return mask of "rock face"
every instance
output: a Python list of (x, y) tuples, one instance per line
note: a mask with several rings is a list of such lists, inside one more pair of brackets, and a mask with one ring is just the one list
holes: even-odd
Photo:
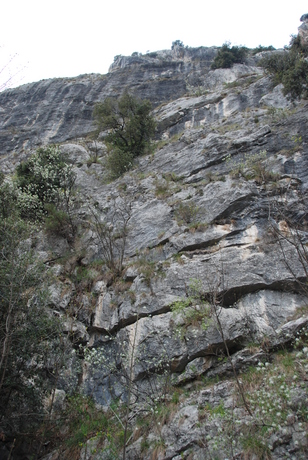
[(301, 42), (304, 46), (307, 46), (308, 42), (308, 14), (304, 14), (300, 19), (303, 23), (298, 29)]
[[(118, 56), (106, 76), (92, 75), (69, 80), (49, 80), (0, 93), (2, 167), (6, 172), (12, 169), (12, 155), (16, 151), (16, 161), (38, 144), (57, 142), (67, 152), (75, 166), (78, 186), (85, 196), (78, 216), (85, 229), (77, 244), (84, 249), (77, 263), (87, 269), (91, 283), (81, 285), (68, 276), (76, 271), (77, 257), (53, 268), (59, 278), (50, 288), (50, 305), (62, 315), (74, 306), (73, 317), (66, 321), (64, 333), (74, 333), (78, 342), (86, 346), (88, 353), (83, 364), (82, 387), (84, 392), (91, 395), (99, 406), (108, 406), (115, 399), (133, 404), (147, 404), (150, 397), (156, 402), (179, 387), (194, 388), (193, 396), (183, 399), (168, 420), (145, 435), (149, 453), (144, 453), (144, 438), (133, 437), (127, 452), (127, 458), (146, 458), (175, 459), (227, 458), (230, 453), (225, 445), (219, 448), (215, 444), (222, 429), (218, 413), (233, 407), (239, 419), (248, 426), (255, 419), (234, 401), (233, 371), (241, 372), (270, 359), (270, 354), (280, 348), (289, 346), (292, 340), (307, 324), (307, 316), (292, 321), (307, 304), (307, 211), (308, 159), (307, 101), (292, 104), (256, 65), (258, 57), (249, 57), (246, 63), (227, 69), (209, 70), (217, 48), (188, 49), (176, 46), (173, 50), (128, 57)], [(83, 138), (93, 130), (92, 113), (94, 104), (108, 96), (121, 94), (127, 88), (135, 94), (152, 101), (158, 125), (155, 153), (137, 159), (133, 170), (111, 184), (103, 184), (105, 147), (102, 142), (88, 143)], [(110, 281), (103, 264), (104, 254), (93, 226), (85, 226), (90, 220), (89, 206), (93, 204), (110, 222), (114, 220), (116, 210), (126, 208), (130, 214), (124, 253), (124, 269), (120, 279)], [(300, 457), (307, 447), (305, 432), (307, 425), (295, 420), (291, 409), (283, 432), (272, 429), (269, 450), (278, 459), (290, 454)], [(64, 242), (41, 242), (38, 249), (42, 254), (57, 255)], [(307, 383), (296, 388), (290, 397), (294, 406), (302, 404), (307, 395)], [(210, 389), (197, 390), (190, 385), (203, 379), (215, 379), (216, 384)], [(231, 458), (239, 458), (243, 446), (236, 440)], [(80, 458), (94, 459), (108, 458), (90, 454), (85, 450)], [(98, 161), (87, 164), (94, 151)], [(136, 397), (128, 401), (130, 387)]]
[(0, 125), (1, 133), (0, 144), (1, 155), (24, 150), (30, 150), (42, 144), (57, 143), (82, 137), (94, 130), (92, 116), (94, 104), (109, 96), (118, 96), (126, 89), (143, 98), (150, 99), (154, 105), (173, 100), (186, 93), (190, 81), (195, 84), (205, 70), (209, 70), (211, 63), (216, 52), (215, 48), (186, 49), (183, 55), (170, 52), (153, 53), (137, 58), (132, 58), (119, 57), (110, 68), (110, 73), (106, 75), (91, 74), (69, 79), (44, 80), (36, 83), (27, 84), (17, 89), (9, 89), (0, 94)]

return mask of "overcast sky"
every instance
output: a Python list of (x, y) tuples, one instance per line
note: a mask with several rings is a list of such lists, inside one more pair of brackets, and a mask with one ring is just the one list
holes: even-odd
[(178, 40), (191, 47), (221, 45), (228, 40), (234, 45), (244, 45), (251, 47), (272, 45), (278, 49), (289, 43), (291, 34), (297, 34), (301, 15), (308, 12), (308, 0), (260, 0), (252, 2), (245, 0), (156, 0), (152, 2), (137, 0), (9, 0), (1, 7), (0, 50), (0, 83), (8, 79), (8, 70), (20, 72), (14, 77), (13, 86), (48, 78), (59, 77), (69, 77), (87, 73), (106, 73), (116, 54), (129, 55), (136, 51), (143, 53), (164, 49), (170, 49), (173, 41)]

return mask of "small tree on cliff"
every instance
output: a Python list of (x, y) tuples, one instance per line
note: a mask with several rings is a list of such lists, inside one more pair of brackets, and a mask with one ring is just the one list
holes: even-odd
[(155, 122), (153, 117), (150, 112), (152, 108), (150, 101), (146, 100), (140, 100), (125, 92), (124, 95), (118, 99), (109, 97), (103, 102), (96, 105), (93, 114), (97, 128), (98, 133), (104, 130), (109, 130), (105, 140), (110, 152), (107, 161), (107, 166), (111, 174), (111, 178), (117, 178), (131, 167), (133, 159), (147, 152), (149, 149), (155, 130)]

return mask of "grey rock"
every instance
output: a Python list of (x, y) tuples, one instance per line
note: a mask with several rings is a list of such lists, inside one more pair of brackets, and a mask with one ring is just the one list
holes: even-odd
[(107, 292), (100, 296), (97, 303), (93, 325), (96, 329), (97, 328), (108, 331), (113, 329), (118, 322), (118, 314), (116, 306), (112, 303), (112, 299), (111, 294)]
[(82, 146), (77, 144), (66, 143), (68, 144), (62, 144), (60, 148), (63, 153), (67, 155), (71, 163), (75, 164), (78, 163), (84, 163), (89, 159), (89, 155), (88, 151)]
[(189, 405), (180, 409), (168, 426), (164, 425), (161, 431), (163, 438), (167, 440), (168, 446), (164, 458), (174, 458), (175, 455), (188, 448), (190, 444), (197, 443), (200, 436), (200, 430), (198, 427), (198, 409), (197, 405)]
[(298, 32), (301, 42), (301, 44), (305, 46), (308, 42), (308, 24), (307, 18), (308, 20), (308, 16), (307, 14), (303, 14), (300, 19), (300, 20), (302, 23), (300, 27), (299, 25)]
[(57, 449), (55, 449), (55, 450), (46, 455), (47, 456), (42, 457), (42, 460), (60, 460), (60, 458), (61, 452)]
[(276, 86), (272, 92), (263, 96), (262, 97), (259, 102), (263, 105), (263, 104), (269, 107), (280, 108), (282, 109), (287, 107), (290, 106), (290, 102), (288, 100), (283, 94), (282, 90), (284, 85), (280, 84)]
[(88, 334), (86, 326), (82, 323), (81, 322), (71, 318), (67, 318), (66, 320), (62, 322), (63, 328), (63, 332), (64, 332), (69, 335), (74, 343), (80, 342), (83, 343), (87, 343), (89, 340), (89, 334)]
[(61, 309), (65, 310), (69, 304), (73, 294), (75, 288), (73, 284), (67, 280), (66, 283), (61, 282), (57, 282), (56, 284), (49, 286), (49, 304), (58, 310)]
[(104, 453), (100, 453), (99, 455), (95, 455), (96, 451), (97, 453), (97, 448), (100, 442), (100, 438), (98, 437), (96, 438), (92, 438), (87, 441), (81, 450), (79, 459), (82, 460), (101, 460), (106, 459), (108, 458), (107, 453), (104, 457)]
[[(52, 409), (53, 414), (54, 413), (61, 412), (65, 408), (65, 404), (66, 394), (64, 390), (55, 389), (53, 397), (53, 401), (49, 401), (49, 407), (47, 408)], [(52, 407), (51, 405), (52, 402)]]
[(157, 200), (138, 204), (133, 210), (132, 217), (129, 224), (134, 231), (132, 237), (128, 242), (126, 251), (129, 256), (134, 255), (136, 252), (151, 246), (156, 246), (175, 232), (177, 228), (176, 222), (172, 221), (171, 209), (168, 205)]

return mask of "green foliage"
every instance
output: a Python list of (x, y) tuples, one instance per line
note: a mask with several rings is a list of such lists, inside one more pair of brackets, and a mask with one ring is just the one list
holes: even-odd
[(103, 102), (96, 105), (93, 114), (98, 132), (108, 130), (108, 133), (105, 139), (110, 152), (107, 161), (107, 167), (111, 174), (112, 179), (118, 177), (131, 168), (133, 159), (149, 151), (151, 140), (155, 131), (155, 121), (151, 114), (151, 103), (147, 100), (140, 100), (127, 93), (118, 99), (109, 97)]
[(155, 185), (155, 196), (160, 199), (164, 199), (171, 195), (174, 192), (169, 180), (160, 179), (156, 178), (154, 183)]
[(180, 40), (176, 40), (172, 42), (171, 50), (172, 48), (172, 50), (177, 46), (183, 48), (184, 46), (183, 42)]
[(130, 170), (133, 164), (133, 155), (129, 152), (124, 152), (118, 148), (110, 149), (106, 161), (106, 166), (109, 171), (109, 177), (111, 181), (119, 177), (125, 173)]
[(151, 280), (155, 277), (156, 273), (155, 268), (156, 270), (156, 266), (155, 262), (147, 260), (146, 257), (139, 257), (137, 262), (136, 264), (139, 270), (143, 276), (146, 284), (149, 286), (151, 285)]
[(45, 219), (45, 228), (47, 233), (64, 237), (68, 239), (68, 240), (72, 238), (70, 223), (70, 217), (65, 211), (59, 210), (52, 204), (46, 204), (45, 209), (48, 213)]
[(0, 248), (1, 252), (0, 265), (0, 411), (0, 423), (3, 431), (7, 429), (20, 431), (41, 422), (44, 417), (43, 399), (52, 386), (53, 381), (59, 373), (63, 364), (62, 359), (65, 342), (61, 338), (61, 329), (59, 321), (47, 313), (46, 307), (47, 299), (42, 287), (44, 276), (44, 266), (36, 261), (28, 241), (30, 229), (28, 224), (14, 216), (0, 220)]
[(66, 444), (69, 446), (77, 446), (81, 447), (89, 438), (100, 435), (106, 434), (108, 426), (108, 421), (107, 417), (102, 410), (98, 410), (95, 406), (93, 399), (79, 394), (76, 394), (68, 399), (68, 403), (65, 412), (67, 418), (65, 422), (66, 427), (68, 430), (68, 434), (66, 438)]
[(208, 407), (205, 408), (208, 410), (210, 417), (210, 418), (214, 418), (218, 416), (220, 417), (224, 417), (226, 414), (226, 409), (225, 409), (223, 401), (221, 401), (218, 405), (212, 408), (208, 406)]
[(16, 191), (11, 183), (5, 181), (4, 175), (0, 170), (0, 218), (6, 218), (16, 212), (16, 204), (17, 195)]
[[(217, 452), (221, 458), (239, 457), (248, 459), (253, 458), (268, 460), (272, 457), (272, 451), (278, 452), (279, 447), (285, 443), (285, 435), (295, 428), (291, 427), (295, 421), (299, 431), (303, 436), (303, 441), (296, 441), (294, 445), (296, 458), (307, 458), (307, 449), (305, 437), (307, 429), (307, 409), (304, 401), (307, 396), (307, 387), (303, 383), (307, 377), (308, 350), (307, 343), (308, 336), (307, 327), (297, 333), (294, 343), (295, 350), (290, 352), (285, 350), (274, 356), (273, 362), (259, 362), (256, 367), (252, 367), (246, 372), (241, 375), (245, 392), (251, 408), (251, 414), (244, 414), (239, 405), (240, 398), (234, 400), (235, 407), (231, 408), (226, 406), (221, 402), (213, 407), (207, 404), (201, 409), (199, 419), (204, 428), (208, 426), (208, 420), (217, 420), (219, 428), (216, 434), (206, 435), (207, 447), (211, 458), (215, 458)], [(299, 394), (303, 395), (299, 400)]]
[(260, 437), (256, 437), (255, 434), (248, 434), (243, 440), (242, 445), (244, 452), (245, 458), (257, 458), (260, 460), (270, 460), (272, 457), (270, 448), (266, 444)]
[[(246, 180), (250, 180), (254, 179), (257, 184), (266, 184), (270, 182), (275, 182), (279, 178), (279, 174), (272, 172), (267, 166), (264, 162), (267, 154), (266, 149), (255, 154), (245, 154), (243, 160), (239, 162), (233, 164), (231, 175), (233, 177), (242, 177)], [(229, 161), (231, 157), (227, 157), (225, 161)]]
[(72, 166), (68, 164), (67, 158), (61, 153), (59, 148), (55, 146), (49, 146), (44, 148), (39, 148), (35, 154), (30, 157), (27, 161), (20, 163), (16, 170), (17, 175), (16, 180), (16, 185), (18, 190), (17, 203), (22, 217), (31, 220), (42, 220), (47, 213), (44, 205), (51, 204), (58, 208), (63, 208), (67, 213), (71, 202), (76, 177), (72, 170)]
[(268, 46), (264, 46), (260, 45), (259, 46), (253, 49), (252, 51), (252, 55), (259, 54), (257, 53), (269, 51), (274, 51), (275, 49), (272, 45)]
[(191, 279), (188, 288), (187, 297), (173, 303), (171, 307), (171, 311), (176, 315), (181, 315), (184, 320), (184, 331), (182, 325), (178, 331), (182, 335), (189, 326), (196, 326), (206, 330), (210, 324), (212, 317), (212, 310), (210, 304), (206, 301), (204, 299), (202, 295), (202, 288), (199, 280)]
[(276, 85), (282, 83), (284, 87), (283, 91), (285, 95), (289, 95), (291, 99), (308, 98), (308, 64), (307, 60), (308, 54), (308, 48), (300, 43), (300, 36), (293, 36), (290, 42), (290, 46), (283, 52), (272, 53), (272, 54), (263, 58), (260, 63), (271, 76), (274, 84)]
[(228, 68), (232, 67), (235, 63), (244, 63), (247, 53), (248, 49), (246, 47), (238, 46), (233, 46), (231, 47), (230, 43), (224, 43), (218, 52), (211, 67), (213, 69), (224, 68)]

